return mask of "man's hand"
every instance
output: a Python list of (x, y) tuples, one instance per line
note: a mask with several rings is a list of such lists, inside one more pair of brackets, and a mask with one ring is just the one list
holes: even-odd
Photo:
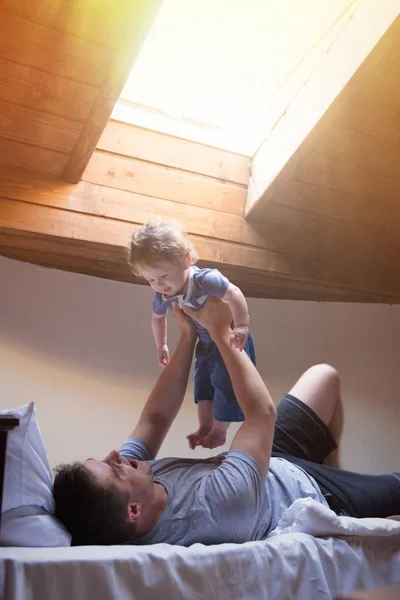
[(226, 333), (230, 334), (231, 330), (230, 326), (232, 319), (232, 314), (229, 306), (227, 302), (219, 298), (210, 295), (200, 310), (195, 310), (185, 305), (183, 307), (183, 311), (198, 322), (207, 329), (213, 338), (217, 337)]
[(169, 350), (167, 344), (164, 344), (158, 347), (157, 348), (157, 359), (159, 366), (164, 367), (169, 363), (169, 358), (170, 360), (169, 354)]
[(248, 326), (239, 326), (233, 328), (230, 340), (230, 344), (236, 348), (241, 351), (243, 350), (246, 344), (248, 338), (249, 330)]

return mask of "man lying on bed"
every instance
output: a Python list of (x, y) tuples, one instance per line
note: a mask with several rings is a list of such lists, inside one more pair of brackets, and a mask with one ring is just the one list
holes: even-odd
[(230, 345), (231, 310), (224, 301), (210, 297), (203, 308), (194, 314), (195, 318), (209, 330), (227, 366), (237, 398), (245, 417), (227, 453), (208, 459), (168, 458), (154, 459), (181, 406), (185, 394), (196, 336), (189, 320), (175, 306), (174, 313), (181, 330), (180, 340), (170, 362), (163, 371), (144, 407), (138, 423), (118, 453), (115, 449), (103, 460), (88, 459), (83, 463), (57, 466), (54, 487), (57, 515), (71, 532), (74, 544), (150, 544), (164, 542), (188, 546), (194, 543), (215, 544), (226, 542), (242, 542), (262, 539), (275, 527), (283, 512), (298, 498), (310, 497), (340, 513), (358, 517), (375, 516), (385, 517), (400, 513), (400, 474), (375, 476), (350, 473), (334, 467), (341, 428), (341, 405), (338, 375), (334, 369), (326, 365), (315, 366), (306, 372), (282, 401), (276, 411), (269, 392), (248, 356)]

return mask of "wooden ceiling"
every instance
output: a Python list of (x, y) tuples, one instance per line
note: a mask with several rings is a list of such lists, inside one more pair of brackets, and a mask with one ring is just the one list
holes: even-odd
[(180, 220), (197, 246), (203, 265), (217, 266), (250, 297), (395, 303), (400, 301), (400, 262), (397, 258), (400, 241), (400, 116), (400, 18), (396, 21), (281, 172), (276, 186), (271, 185), (257, 200), (246, 220), (244, 214), (252, 159), (107, 119), (160, 2), (117, 0), (0, 0), (0, 254), (46, 266), (122, 281), (136, 282), (126, 266), (125, 247), (134, 228), (155, 216)]
[(114, 104), (120, 93), (142, 43), (162, 0), (0, 0), (0, 162), (61, 176), (71, 181), (78, 181), (108, 120)]
[[(313, 279), (322, 277), (331, 284), (374, 293), (398, 299), (400, 295), (400, 40), (400, 18), (399, 16), (296, 151), (292, 155), (273, 182), (257, 199), (247, 212), (247, 219), (260, 232), (271, 240), (271, 248), (285, 253), (292, 245), (293, 255), (289, 262), (300, 276)], [(294, 256), (295, 247), (299, 253)]]

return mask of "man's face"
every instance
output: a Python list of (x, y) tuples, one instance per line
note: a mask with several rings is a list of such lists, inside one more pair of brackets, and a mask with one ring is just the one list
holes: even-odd
[(127, 494), (129, 498), (129, 502), (146, 503), (150, 500), (153, 487), (153, 476), (151, 466), (146, 462), (134, 460), (129, 461), (121, 455), (115, 449), (106, 456), (104, 460), (89, 459), (84, 462), (85, 468), (93, 474), (99, 484), (104, 488), (109, 488), (112, 484), (122, 493)]

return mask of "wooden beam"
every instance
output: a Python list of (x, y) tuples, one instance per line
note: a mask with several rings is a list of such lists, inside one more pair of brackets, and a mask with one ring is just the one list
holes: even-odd
[[(270, 202), (265, 220), (252, 225), (239, 216), (202, 207), (197, 207), (84, 182), (74, 185), (58, 179), (0, 165), (0, 208), (3, 212), (4, 233), (15, 231), (45, 238), (56, 237), (69, 252), (79, 243), (99, 249), (99, 254), (93, 260), (107, 261), (107, 252), (125, 262), (124, 249), (133, 230), (142, 223), (160, 214), (181, 221), (193, 240), (203, 260), (227, 269), (252, 268), (252, 295), (257, 295), (257, 281), (254, 274), (258, 272), (261, 278), (274, 274), (279, 280), (288, 279), (287, 290), (297, 281), (307, 286), (307, 293), (315, 293), (315, 299), (322, 297), (322, 288), (337, 289), (339, 298), (386, 298), (388, 302), (400, 292), (400, 275), (397, 258), (400, 244), (398, 233), (400, 226), (397, 219), (397, 229), (385, 229), (361, 225), (350, 211), (345, 211), (342, 219), (332, 218), (330, 198), (325, 199), (325, 212), (316, 215), (312, 205), (318, 206), (319, 196), (310, 196), (308, 212), (296, 203), (297, 196), (308, 191), (300, 181), (300, 188), (294, 188), (295, 195), (291, 204)], [(80, 256), (87, 256), (84, 246), (78, 245)], [(274, 282), (273, 288), (284, 287), (281, 283)], [(348, 196), (343, 201), (344, 208), (349, 205)], [(335, 293), (327, 291), (329, 299), (335, 297)], [(260, 279), (261, 290), (266, 288)]]
[[(119, 252), (124, 253), (135, 226), (130, 223), (42, 206), (2, 198), (0, 204), (0, 232), (24, 232), (42, 236), (50, 236), (60, 238), (67, 246), (70, 240), (112, 247)], [(277, 253), (263, 249), (243, 246), (200, 236), (189, 235), (204, 261), (221, 264), (226, 263), (240, 266), (273, 271), (271, 272), (292, 274), (283, 257)]]
[[(145, 281), (132, 275), (127, 268), (123, 251), (115, 252), (113, 247), (106, 247), (94, 244), (83, 243), (76, 240), (69, 240), (68, 244), (58, 238), (50, 236), (45, 237), (25, 232), (11, 232), (0, 231), (0, 255), (8, 258), (40, 265), (44, 267), (73, 272), (118, 281), (147, 285)], [(365, 293), (279, 277), (253, 269), (200, 261), (199, 266), (219, 268), (232, 282), (239, 286), (247, 297), (261, 298), (340, 302), (399, 303), (400, 298), (370, 293)]]
[(320, 283), (316, 281), (313, 282), (296, 276), (292, 277), (265, 272), (256, 269), (235, 267), (228, 265), (221, 266), (215, 265), (232, 281), (242, 289), (246, 289), (246, 294), (251, 297), (304, 300), (338, 302), (359, 302), (400, 303), (400, 296), (376, 293), (371, 291), (358, 291), (349, 286), (335, 286), (335, 284), (326, 282)]
[(126, 16), (126, 29), (122, 39), (123, 40), (115, 54), (106, 79), (101, 87), (89, 117), (85, 124), (70, 156), (63, 175), (65, 179), (71, 182), (79, 182), (85, 169), (111, 114), (114, 105), (120, 94), (137, 55), (153, 20), (161, 4), (161, 0), (137, 0), (137, 2), (124, 5), (127, 9)]
[[(134, 227), (129, 223), (62, 210), (13, 200), (0, 199), (0, 253), (17, 259), (17, 248), (24, 249), (24, 259), (34, 261), (41, 256), (39, 263), (63, 269), (67, 263), (72, 270), (124, 281), (128, 280), (125, 250)], [(345, 283), (337, 284), (326, 279), (332, 274), (318, 272), (317, 276), (327, 278), (317, 280), (310, 266), (309, 277), (299, 276), (302, 271), (293, 260), (287, 260), (278, 253), (190, 234), (190, 236), (202, 258), (201, 264), (216, 267), (229, 274), (230, 278), (254, 296), (274, 293), (274, 297), (281, 297), (325, 300), (374, 301), (391, 302), (400, 301), (400, 292), (386, 290), (383, 284), (380, 289), (359, 289), (356, 278)], [(90, 262), (95, 266), (90, 273)], [(65, 261), (65, 256), (74, 258)]]

